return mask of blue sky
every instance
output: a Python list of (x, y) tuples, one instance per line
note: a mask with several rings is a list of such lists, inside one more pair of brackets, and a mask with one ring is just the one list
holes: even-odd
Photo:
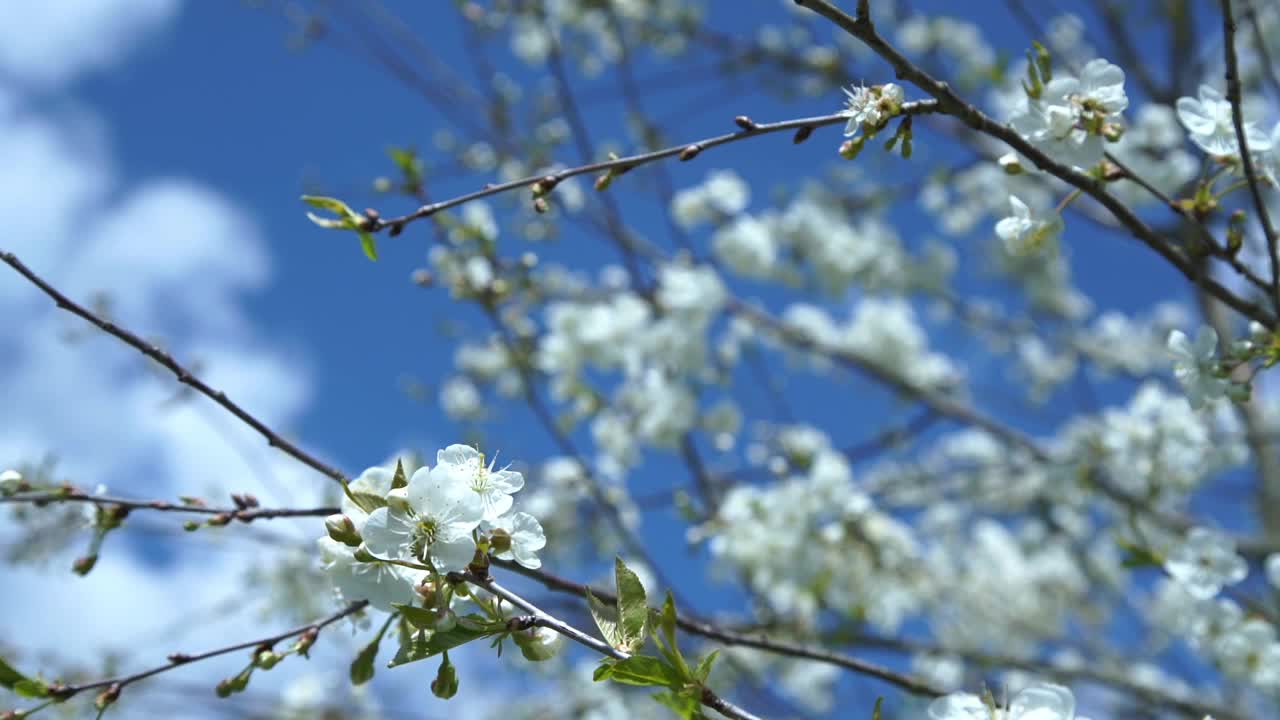
[[(429, 382), (452, 369), (453, 346), (437, 331), (444, 322), (483, 336), (482, 317), (451, 302), (444, 290), (424, 290), (409, 282), (410, 271), (425, 264), (426, 224), (395, 239), (382, 238), (380, 262), (366, 262), (351, 238), (311, 226), (297, 196), (315, 190), (392, 214), (411, 206), (369, 193), (373, 178), (394, 172), (384, 150), (392, 144), (431, 148), (433, 134), (450, 121), (385, 72), (322, 43), (298, 52), (286, 46), (291, 30), (278, 14), (234, 2), (94, 0), (79, 6), (67, 0), (30, 13), (47, 13), (22, 42), (3, 49), (17, 22), (0, 9), (0, 112), (0, 204), (5, 217), (17, 217), (0, 242), (79, 298), (106, 291), (123, 323), (199, 362), (232, 396), (352, 473), (407, 445), (431, 451), (462, 436), (433, 400), (421, 404), (403, 392), (406, 376)], [(0, 279), (0, 302), (6, 317), (0, 335), (0, 386), (15, 412), (0, 439), (0, 465), (56, 452), (71, 479), (90, 488), (100, 481), (125, 494), (162, 495), (193, 488), (255, 489), (282, 505), (315, 503), (327, 489), (321, 477), (288, 463), (202, 401), (175, 407), (165, 403), (175, 390), (113, 340), (85, 335), (68, 347), (63, 336), (83, 329), (9, 274)], [(817, 98), (784, 103), (745, 80), (703, 74), (703, 82), (655, 88), (646, 105), (676, 141), (726, 132), (737, 113), (767, 120), (833, 112), (842, 104), (838, 87)], [(77, 597), (104, 597), (125, 584), (146, 587), (155, 597), (100, 602), (90, 625), (141, 631), (149, 626), (146, 608), (182, 606), (182, 583), (201, 584), (202, 572), (181, 568), (195, 556), (231, 578), (237, 566), (217, 549), (203, 547), (165, 557), (170, 576), (158, 579), (143, 559), (116, 556), (77, 589)], [(797, 148), (782, 137), (735, 144), (669, 169), (677, 188), (700, 181), (711, 168), (734, 167), (753, 183), (753, 209), (766, 206), (770, 185), (791, 186), (833, 164), (838, 132), (828, 128)], [(1071, 246), (1079, 286), (1102, 308), (1141, 309), (1168, 293), (1173, 279), (1136, 241), (1084, 233)], [(878, 392), (852, 410), (824, 403), (826, 386), (797, 383), (794, 397), (821, 426), (838, 420), (849, 443), (874, 433), (899, 406)], [(478, 73), (462, 46), (459, 19), (442, 3), (390, 3), (461, 76), (475, 80)], [(550, 454), (550, 444), (526, 410), (508, 404), (494, 442), (505, 458), (535, 461)], [(712, 3), (707, 26), (738, 36), (765, 22), (787, 22), (792, 14), (780, 0)], [(625, 138), (613, 79), (582, 80), (586, 114), (598, 142)], [(917, 129), (917, 161), (863, 156), (881, 177), (906, 180), (949, 155), (944, 143)], [(1030, 39), (996, 1), (965, 8), (1001, 49), (1017, 55)], [(655, 515), (646, 531), (681, 578), (693, 570), (672, 518)], [(582, 226), (566, 226), (566, 235), (549, 255), (572, 255), (588, 266), (614, 259)], [(651, 199), (616, 190), (635, 227), (665, 241), (665, 224)], [(980, 406), (1016, 413), (999, 398), (1003, 377), (977, 366), (970, 371)], [(58, 592), (66, 576), (15, 570), (9, 580), (35, 595)], [(928, 217), (909, 203), (892, 217), (910, 244), (930, 233)], [(428, 174), (435, 195), (469, 192), (487, 177)], [(45, 628), (42, 608), (33, 605), (0, 622), (7, 638), (20, 626)], [(670, 487), (671, 462), (658, 457), (634, 492)], [(516, 63), (498, 38), (493, 61), (520, 83), (539, 76)], [(1063, 415), (1053, 409), (1039, 417), (1021, 416), (1029, 428), (1048, 432)], [(867, 63), (862, 79), (871, 84), (891, 79), (881, 64)], [(637, 68), (644, 78), (669, 69), (648, 59)], [(965, 357), (980, 357), (959, 342), (945, 348)], [(716, 604), (732, 604), (736, 596), (716, 592)], [(917, 4), (923, 9), (950, 7), (938, 0)]]

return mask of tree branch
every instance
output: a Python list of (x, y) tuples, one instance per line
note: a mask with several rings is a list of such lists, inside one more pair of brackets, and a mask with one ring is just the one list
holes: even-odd
[(1260, 187), (1260, 183), (1249, 148), (1244, 123), (1240, 81), (1236, 48), (1236, 25), (1231, 0), (1222, 0), (1227, 99), (1231, 106), (1233, 123), (1239, 149), (1242, 166), (1264, 236), (1271, 267), (1272, 299), (1278, 313), (1280, 311), (1280, 240), (1270, 218)]
[(1101, 183), (1080, 172), (1049, 157), (1016, 132), (1012, 127), (997, 122), (973, 105), (966, 102), (946, 83), (933, 78), (890, 45), (875, 29), (865, 2), (859, 2), (856, 17), (852, 17), (826, 0), (793, 0), (827, 19), (858, 40), (893, 66), (897, 78), (908, 81), (935, 99), (940, 105), (938, 112), (953, 116), (975, 130), (1001, 141), (1034, 163), (1036, 167), (1079, 189), (1102, 205), (1133, 235), (1175, 267), (1185, 276), (1243, 315), (1258, 321), (1269, 328), (1277, 327), (1276, 316), (1260, 306), (1241, 298), (1212, 278), (1199, 275), (1190, 259), (1171, 246), (1120, 200), (1106, 191)]
[(328, 465), (283, 437), (231, 399), (223, 391), (214, 389), (176, 360), (173, 356), (135, 334), (98, 315), (73, 301), (31, 270), (12, 253), (0, 250), (0, 259), (55, 301), (58, 308), (69, 312), (87, 321), (106, 333), (120, 340), (170, 371), (179, 382), (192, 388), (209, 398), (261, 435), (271, 447), (277, 448), (337, 482), (345, 484), (345, 475), (333, 466)]
[[(534, 616), (536, 624), (546, 627), (600, 654), (619, 660), (627, 660), (631, 655), (589, 635), (566, 623), (546, 613), (527, 600), (500, 585), (491, 578), (470, 571), (463, 576), (467, 581), (486, 590)], [(761, 720), (756, 715), (722, 698), (704, 685), (700, 699), (703, 704), (716, 710), (726, 717), (736, 720)]]

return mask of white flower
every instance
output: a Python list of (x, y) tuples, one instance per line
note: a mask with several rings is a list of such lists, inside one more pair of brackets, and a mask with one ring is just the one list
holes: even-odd
[(1229, 676), (1250, 681), (1264, 688), (1274, 687), (1280, 680), (1280, 643), (1276, 643), (1276, 630), (1269, 622), (1260, 618), (1249, 618), (1224, 633), (1214, 647), (1217, 658), (1224, 672)]
[(1198, 332), (1193, 344), (1184, 333), (1178, 330), (1171, 331), (1166, 342), (1167, 349), (1174, 358), (1174, 374), (1183, 387), (1193, 408), (1197, 410), (1205, 406), (1207, 402), (1226, 395), (1230, 385), (1229, 381), (1216, 375), (1217, 368), (1216, 351), (1218, 340), (1217, 332), (1212, 327), (1202, 326)]
[(1270, 148), (1262, 157), (1262, 172), (1270, 181), (1274, 188), (1280, 189), (1280, 121), (1278, 121), (1273, 128), (1269, 138)]
[(725, 216), (735, 215), (745, 209), (750, 200), (750, 187), (738, 174), (731, 170), (714, 170), (709, 173), (702, 186), (705, 194), (705, 201), (716, 211)]
[[(371, 501), (375, 506), (385, 504), (385, 498), (390, 491), (394, 478), (394, 471), (385, 467), (377, 466), (366, 469), (359, 477), (348, 484), (348, 494), (344, 494), (341, 503), (342, 514), (351, 519), (357, 531), (360, 531), (368, 517), (369, 512), (364, 509)], [(357, 498), (353, 502), (352, 497)]]
[(1056, 212), (1048, 219), (1038, 217), (1030, 210), (1029, 206), (1016, 196), (1011, 195), (1009, 199), (1012, 215), (1003, 218), (995, 225), (995, 231), (1009, 254), (1016, 257), (1036, 252), (1047, 247), (1054, 247), (1064, 228), (1063, 219)]
[(410, 479), (408, 487), (391, 493), (388, 506), (376, 509), (367, 519), (362, 533), (369, 551), (380, 557), (404, 560), (414, 559), (429, 562), (440, 572), (462, 571), (474, 557), (475, 545), (471, 532), (477, 528), (485, 514), (485, 507), (479, 493), (473, 491), (455, 466), (442, 463), (433, 469), (420, 468)]
[(769, 224), (754, 217), (746, 215), (719, 229), (712, 238), (712, 246), (715, 253), (727, 266), (744, 275), (754, 277), (768, 277), (772, 272), (777, 259), (777, 244)]
[(1026, 98), (1025, 103), (1009, 120), (1013, 128), (1047, 154), (1081, 168), (1091, 167), (1101, 159), (1103, 127), (1127, 107), (1128, 100), (1123, 87), (1124, 72), (1104, 59), (1095, 59), (1085, 65), (1079, 78), (1064, 75), (1056, 77), (1044, 86), (1038, 98)]
[(746, 208), (750, 199), (750, 187), (741, 177), (731, 170), (716, 170), (709, 173), (703, 184), (681, 190), (673, 196), (671, 211), (677, 222), (684, 227), (691, 227), (697, 224), (720, 218), (732, 217)]
[(8, 469), (0, 473), (0, 493), (11, 493), (16, 492), (23, 480), (22, 474), (16, 470)]
[(524, 512), (515, 512), (503, 516), (493, 521), (493, 526), (505, 531), (510, 538), (510, 548), (498, 553), (497, 557), (504, 559), (513, 559), (522, 566), (535, 570), (541, 566), (541, 562), (535, 553), (546, 545), (546, 539), (542, 526), (534, 516)]
[(1171, 577), (1183, 584), (1190, 594), (1200, 599), (1210, 599), (1217, 595), (1225, 585), (1237, 583), (1244, 579), (1247, 573), (1247, 562), (1235, 552), (1235, 544), (1230, 538), (1204, 527), (1196, 527), (1189, 532), (1185, 542), (1168, 555), (1163, 566)]
[(484, 463), (484, 455), (474, 448), (466, 445), (455, 444), (437, 452), (437, 469), (451, 474), (457, 483), (469, 488), (480, 499), (484, 512), (483, 519), (491, 522), (508, 511), (514, 503), (511, 494), (523, 489), (524, 481), (521, 473), (504, 468), (495, 471), (492, 460), (487, 467)]
[[(1208, 85), (1200, 85), (1197, 99), (1186, 97), (1179, 98), (1176, 104), (1178, 118), (1190, 134), (1190, 139), (1206, 153), (1216, 156), (1233, 157), (1239, 155), (1239, 145), (1233, 122), (1231, 103), (1216, 89)], [(1247, 142), (1251, 152), (1264, 152), (1271, 148), (1272, 142), (1250, 121), (1245, 121), (1243, 125)]]
[(476, 385), (465, 375), (455, 375), (447, 380), (441, 385), (439, 393), (439, 401), (446, 414), (452, 418), (461, 420), (476, 419), (481, 416), (483, 407), (480, 392)]
[(656, 297), (663, 307), (674, 312), (683, 312), (695, 316), (708, 317), (718, 311), (726, 299), (726, 288), (715, 270), (707, 266), (690, 266), (678, 263), (670, 263), (661, 267), (658, 275), (659, 285)]
[(1266, 576), (1268, 581), (1276, 590), (1280, 590), (1280, 553), (1273, 553), (1268, 556), (1266, 560), (1265, 567)]
[(875, 128), (899, 110), (904, 98), (903, 88), (895, 84), (890, 83), (880, 86), (856, 86), (842, 89), (846, 95), (846, 107), (843, 113), (849, 118), (844, 133), (846, 137), (856, 136), (863, 126)]
[(968, 693), (953, 693), (936, 699), (929, 707), (929, 720), (1087, 720), (1075, 715), (1075, 698), (1069, 688), (1049, 683), (1037, 683), (1026, 688), (1015, 695), (1007, 710), (989, 708), (978, 696)]
[(416, 599), (414, 585), (421, 581), (426, 573), (386, 563), (357, 561), (354, 556), (355, 549), (326, 537), (317, 539), (324, 569), (345, 601), (368, 600), (372, 607), (387, 611), (392, 611), (392, 603), (411, 603)]

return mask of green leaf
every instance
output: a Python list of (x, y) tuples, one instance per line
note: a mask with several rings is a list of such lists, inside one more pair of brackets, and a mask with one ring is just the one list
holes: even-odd
[(330, 211), (341, 217), (348, 217), (355, 214), (345, 203), (335, 198), (323, 196), (303, 195), (301, 199), (313, 207)]
[(405, 619), (416, 628), (420, 630), (433, 630), (438, 620), (434, 610), (424, 608), (407, 604), (393, 603), (393, 607), (400, 612)]
[(882, 714), (883, 696), (878, 696), (873, 708), (872, 720), (881, 720)]
[(392, 660), (388, 662), (387, 667), (392, 668), (421, 660), (429, 657), (428, 640), (424, 632), (420, 631), (412, 634), (402, 634), (400, 647)]
[(658, 626), (661, 631), (663, 642), (658, 643), (663, 655), (667, 661), (678, 669), (682, 677), (687, 678), (692, 677), (689, 668), (678, 647), (676, 635), (677, 617), (672, 593), (668, 590), (662, 610), (658, 617)]
[(620, 634), (617, 607), (607, 605), (594, 596), (588, 588), (586, 592), (589, 609), (593, 618), (603, 637), (611, 646), (619, 648), (622, 644), (622, 638)]
[(28, 679), (24, 675), (15, 669), (2, 658), (0, 658), (0, 685), (8, 689), (13, 689), (16, 683)]
[(378, 260), (376, 245), (375, 241), (371, 233), (364, 231), (360, 231), (359, 236), (363, 253), (372, 261)]
[(700, 683), (705, 683), (709, 675), (713, 665), (719, 654), (719, 650), (714, 650), (703, 657), (699, 662), (693, 674), (696, 680)]
[(374, 662), (376, 658), (382, 636), (381, 632), (375, 639), (364, 647), (350, 665), (349, 674), (350, 681), (354, 685), (361, 685), (373, 678), (375, 673)]
[(1125, 568), (1156, 567), (1163, 565), (1164, 559), (1150, 549), (1124, 540), (1117, 540), (1117, 544), (1126, 552), (1122, 560), (1122, 564)]
[(402, 460), (398, 458), (396, 467), (391, 485), (392, 489), (407, 487), (408, 483), (407, 475), (404, 469)]
[(593, 682), (600, 682), (609, 678), (613, 672), (614, 660), (611, 658), (603, 658), (600, 664), (593, 673)]
[(646, 634), (649, 612), (645, 590), (637, 575), (627, 567), (620, 557), (615, 559), (615, 572), (618, 598), (619, 621), (621, 638), (628, 648), (628, 652), (633, 652), (643, 645)]
[(43, 698), (48, 697), (49, 693), (48, 686), (42, 681), (30, 678), (24, 678), (13, 683), (12, 690), (18, 695), (25, 698)]
[(703, 717), (700, 700), (690, 693), (662, 692), (650, 696), (655, 700), (675, 713), (684, 720), (690, 720)]
[(458, 692), (459, 682), (455, 666), (450, 662), (447, 652), (445, 652), (436, 678), (431, 684), (431, 690), (435, 696), (444, 699), (452, 698)]
[[(447, 630), (433, 632), (428, 639), (423, 639), (424, 632), (413, 635), (408, 643), (402, 642), (401, 647), (396, 656), (388, 663), (389, 668), (432, 657), (477, 639), (484, 638), (506, 630), (503, 623), (495, 622), (478, 628), (459, 623)], [(407, 606), (395, 606), (403, 612)]]
[(327, 218), (308, 212), (307, 215), (308, 219), (318, 226), (327, 229), (334, 229), (343, 230), (352, 229), (356, 226), (350, 217), (338, 218)]
[(355, 492), (351, 492), (347, 495), (351, 501), (367, 513), (371, 513), (380, 507), (386, 506), (386, 502), (385, 497), (373, 493)]
[(634, 655), (613, 664), (613, 670), (610, 676), (612, 680), (624, 684), (642, 686), (659, 686), (678, 689), (684, 686), (684, 679), (678, 670), (657, 657)]

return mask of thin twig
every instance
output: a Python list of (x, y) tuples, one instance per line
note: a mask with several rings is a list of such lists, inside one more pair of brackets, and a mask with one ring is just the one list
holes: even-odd
[[(846, 655), (817, 648), (812, 648), (769, 638), (760, 633), (755, 635), (724, 630), (712, 624), (677, 615), (677, 625), (686, 632), (731, 646), (749, 647), (777, 655), (829, 664), (882, 680), (913, 694), (934, 697), (944, 694), (943, 690), (921, 679)], [(589, 587), (540, 570), (532, 570), (510, 561), (493, 559), (494, 564), (523, 575), (540, 583), (548, 589), (584, 597), (587, 590), (606, 603), (616, 602), (616, 595), (607, 591)]]
[[(478, 191), (422, 206), (406, 215), (372, 221), (368, 229), (374, 231), (403, 226), (447, 209), (496, 194), (527, 187), (540, 183), (549, 188), (568, 178), (585, 174), (613, 171), (617, 174), (667, 158), (681, 156), (688, 160), (710, 148), (759, 136), (807, 128), (814, 129), (847, 122), (848, 116), (842, 112), (833, 114), (768, 123), (753, 123), (751, 127), (735, 132), (703, 139), (655, 151), (577, 166), (550, 173), (522, 178), (504, 183), (489, 185)], [(939, 104), (931, 99), (902, 104), (901, 115), (923, 115), (939, 112)]]
[(892, 65), (896, 76), (913, 84), (939, 102), (941, 113), (953, 116), (975, 130), (1001, 141), (1028, 159), (1038, 168), (1079, 189), (1105, 207), (1129, 232), (1179, 270), (1184, 276), (1196, 282), (1220, 300), (1242, 314), (1270, 328), (1277, 327), (1276, 315), (1255, 303), (1243, 299), (1211, 277), (1200, 277), (1191, 259), (1170, 245), (1121, 200), (1108, 192), (1102, 184), (1089, 176), (1051, 158), (1023, 137), (1009, 125), (998, 122), (961, 98), (947, 83), (935, 79), (891, 46), (875, 29), (865, 2), (859, 2), (856, 17), (849, 15), (826, 0), (793, 0), (799, 4), (825, 17)]
[[(467, 581), (490, 592), (532, 615), (536, 624), (550, 629), (596, 652), (618, 660), (626, 660), (632, 656), (628, 653), (614, 647), (581, 631), (569, 624), (550, 615), (522, 597), (500, 585), (490, 577), (471, 572), (464, 575)], [(703, 704), (716, 710), (726, 717), (736, 720), (760, 720), (758, 716), (722, 698), (704, 685), (699, 699)]]
[(211, 399), (258, 433), (267, 441), (268, 445), (279, 449), (303, 463), (339, 483), (345, 483), (345, 475), (336, 468), (325, 463), (278, 434), (262, 421), (233, 401), (223, 391), (214, 389), (176, 360), (173, 356), (128, 330), (98, 315), (73, 301), (31, 270), (12, 253), (0, 250), (0, 259), (54, 300), (58, 307), (84, 319), (108, 334), (117, 338), (170, 371), (179, 381)]
[(79, 491), (53, 491), (31, 494), (20, 494), (0, 497), (0, 504), (28, 503), (35, 505), (53, 504), (67, 502), (81, 502), (104, 506), (113, 506), (131, 510), (147, 510), (196, 514), (221, 515), (244, 522), (260, 519), (299, 517), (323, 517), (341, 512), (340, 508), (332, 507), (300, 508), (218, 507), (176, 503), (162, 500), (143, 500), (97, 495), (89, 495)]
[(1280, 312), (1280, 241), (1272, 224), (1260, 187), (1260, 183), (1248, 145), (1243, 116), (1241, 89), (1236, 48), (1236, 24), (1231, 0), (1222, 0), (1227, 99), (1231, 106), (1233, 124), (1238, 144), (1242, 166), (1261, 226), (1263, 230), (1271, 267), (1272, 299), (1277, 311)]
[(320, 621), (264, 638), (240, 643), (193, 655), (178, 653), (170, 654), (168, 663), (132, 674), (76, 685), (64, 685), (54, 684), (49, 687), (50, 694), (62, 701), (82, 692), (99, 688), (113, 687), (117, 690), (147, 678), (187, 664), (238, 651), (253, 648), (269, 648), (286, 639), (308, 633), (317, 633), (327, 626), (364, 609), (369, 604), (364, 599), (350, 604), (341, 610)]

